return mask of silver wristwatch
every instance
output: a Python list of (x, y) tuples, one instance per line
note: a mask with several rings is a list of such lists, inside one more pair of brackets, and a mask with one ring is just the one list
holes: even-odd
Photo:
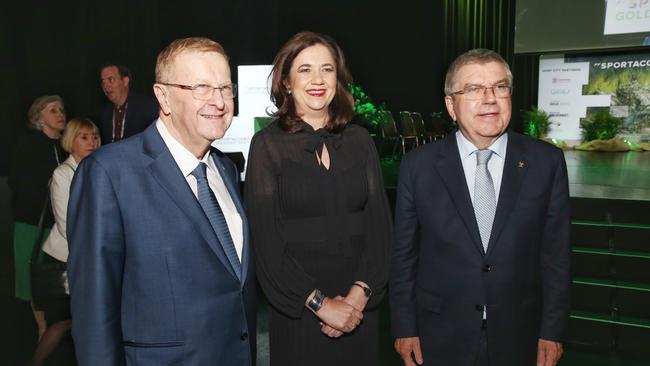
[(325, 297), (325, 295), (318, 289), (316, 289), (313, 297), (307, 304), (309, 308), (315, 312), (317, 312), (321, 307), (324, 301)]

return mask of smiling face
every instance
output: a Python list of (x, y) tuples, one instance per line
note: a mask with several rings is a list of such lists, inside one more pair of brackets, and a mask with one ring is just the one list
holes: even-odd
[(98, 147), (99, 143), (99, 137), (96, 131), (90, 128), (81, 127), (77, 132), (72, 142), (71, 149), (71, 153), (77, 162), (79, 162), (86, 157), (91, 153)]
[[(486, 89), (484, 96), (477, 100), (467, 100), (464, 94), (456, 94), (445, 97), (446, 106), (450, 115), (458, 124), (461, 133), (479, 149), (487, 148), (500, 136), (506, 131), (511, 117), (511, 97), (495, 98), (494, 89)], [(472, 85), (490, 87), (498, 84), (509, 83), (505, 65), (495, 61), (484, 63), (470, 63), (460, 67), (453, 79), (453, 90), (457, 91)]]
[[(199, 159), (203, 157), (212, 142), (223, 137), (233, 118), (234, 106), (234, 99), (224, 99), (219, 91), (215, 90), (212, 97), (208, 100), (198, 100), (194, 98), (191, 90), (187, 90), (155, 83), (154, 91), (161, 107), (161, 118), (172, 136)], [(231, 84), (230, 70), (228, 62), (222, 54), (214, 52), (186, 51), (177, 55), (167, 69), (161, 82), (189, 85), (203, 84), (218, 87)]]
[(337, 79), (336, 64), (332, 55), (328, 48), (321, 44), (317, 44), (306, 48), (299, 53), (293, 61), (290, 70), (288, 80), (285, 81), (285, 86), (290, 90), (294, 100), (297, 114), (304, 120), (315, 128), (323, 127), (326, 123), (328, 118), (328, 108), (336, 93)]
[(57, 101), (46, 104), (41, 113), (42, 131), (49, 136), (57, 136), (64, 130), (65, 126), (65, 114), (64, 109), (60, 102)]

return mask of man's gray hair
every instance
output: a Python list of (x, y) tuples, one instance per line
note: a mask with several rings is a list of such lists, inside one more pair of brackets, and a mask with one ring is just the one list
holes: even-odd
[(454, 85), (456, 74), (462, 66), (469, 64), (483, 64), (491, 62), (496, 62), (500, 63), (505, 67), (509, 85), (512, 86), (513, 82), (513, 75), (507, 62), (496, 52), (488, 49), (480, 48), (476, 48), (466, 52), (457, 57), (450, 65), (445, 78), (445, 84), (444, 89), (445, 95), (449, 96), (456, 91), (452, 89)]

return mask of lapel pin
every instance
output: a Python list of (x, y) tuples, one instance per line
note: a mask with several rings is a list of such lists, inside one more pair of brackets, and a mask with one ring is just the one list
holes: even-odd
[(524, 168), (526, 165), (524, 161), (521, 160), (517, 162), (517, 167), (520, 168)]

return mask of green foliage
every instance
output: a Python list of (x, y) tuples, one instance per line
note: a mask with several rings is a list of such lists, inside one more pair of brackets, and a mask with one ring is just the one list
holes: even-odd
[(541, 138), (546, 137), (549, 129), (550, 123), (550, 117), (548, 113), (539, 109), (535, 106), (528, 111), (524, 111), (524, 117), (525, 130), (526, 134), (536, 138)]
[(648, 98), (650, 98), (650, 84), (642, 82), (637, 78), (633, 76), (627, 84), (619, 82), (615, 93), (612, 97), (612, 105), (619, 106), (623, 106), (627, 107), (627, 115), (624, 119), (622, 129), (623, 131), (630, 132), (640, 131), (645, 128), (650, 126), (650, 104), (648, 104)]
[(361, 87), (351, 82), (348, 86), (349, 86), (351, 92), (354, 99), (354, 112), (358, 118), (369, 126), (374, 127), (379, 126), (384, 109), (383, 105), (377, 106), (361, 88)]
[(642, 68), (628, 69), (620, 70), (614, 69), (602, 70), (598, 68), (591, 69), (589, 83), (584, 88), (584, 94), (587, 95), (610, 94), (614, 94), (619, 86), (627, 84), (637, 79), (641, 84), (647, 85), (650, 81), (650, 73), (648, 73)]
[(580, 128), (582, 129), (583, 141), (586, 142), (596, 140), (606, 140), (614, 138), (619, 132), (622, 126), (622, 119), (613, 116), (606, 110), (601, 110), (590, 114), (580, 122)]

